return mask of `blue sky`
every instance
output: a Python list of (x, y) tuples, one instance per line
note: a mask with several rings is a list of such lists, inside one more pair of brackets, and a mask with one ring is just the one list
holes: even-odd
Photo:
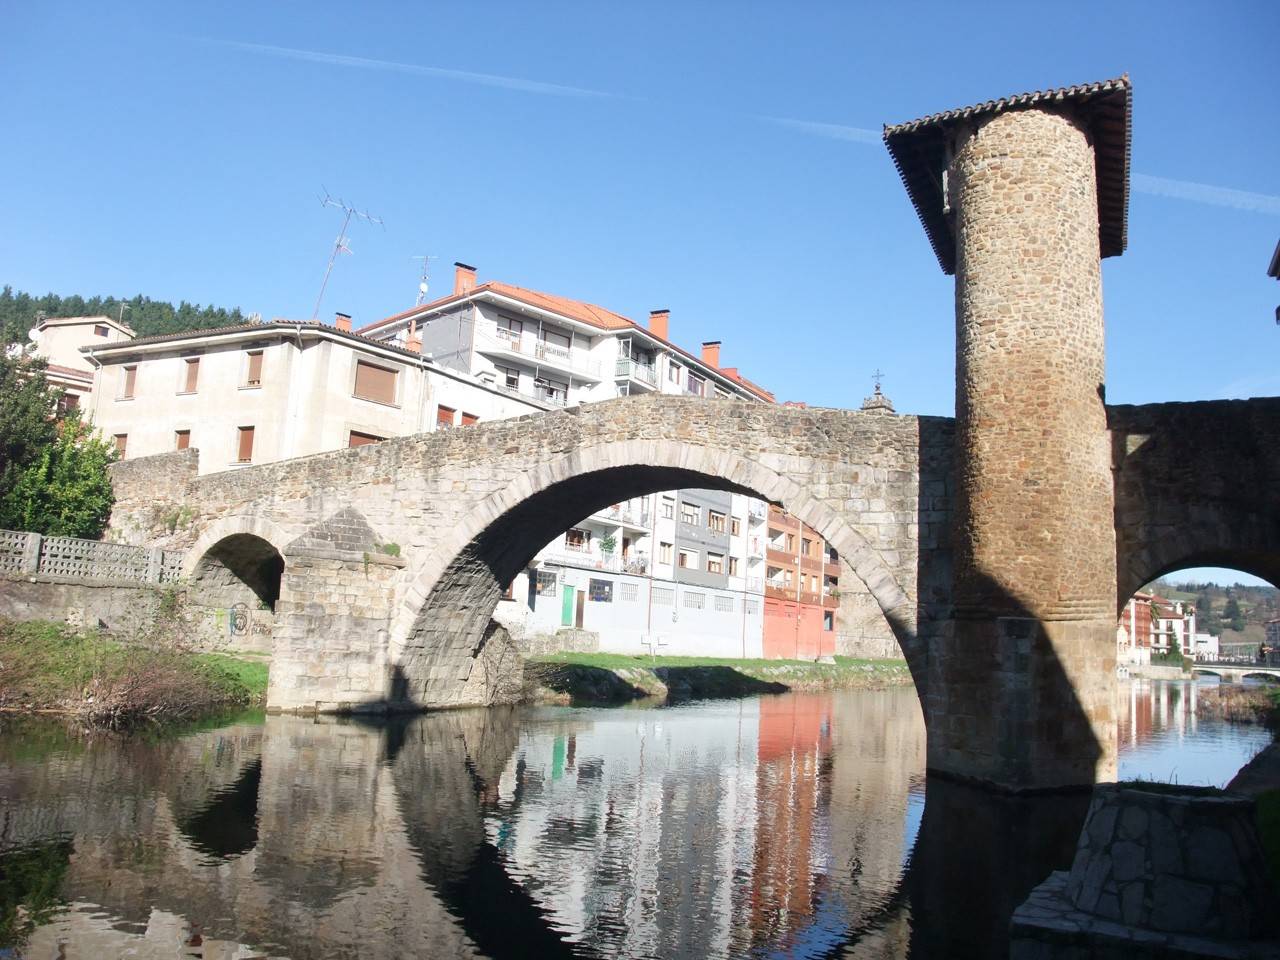
[(1280, 4), (881, 4), (424, 4), (344, 4), (7, 4), (0, 16), (6, 40), (0, 82), (7, 143), (0, 160), (7, 224), (0, 241), (0, 281), (33, 292), (134, 295), (236, 306), (268, 316), (309, 317), (341, 215), (318, 202), (322, 186), (383, 218), (385, 228), (357, 223), (331, 281), (320, 316), (342, 309), (365, 323), (413, 304), (420, 254), (433, 254), (433, 291), (446, 291), (454, 259), (477, 264), (481, 275), (592, 301), (640, 319), (653, 307), (670, 307), (673, 339), (691, 349), (704, 339), (724, 340), (722, 358), (788, 399), (856, 407), (879, 367), (899, 411), (949, 415), (953, 408), (952, 283), (940, 271), (878, 135), (881, 125), (1024, 90), (1131, 74), (1135, 93), (1129, 253), (1104, 262), (1111, 403), (1280, 394), (1280, 331), (1273, 319), (1280, 289), (1264, 272), (1280, 233), (1280, 133), (1274, 98), (1280, 86)]

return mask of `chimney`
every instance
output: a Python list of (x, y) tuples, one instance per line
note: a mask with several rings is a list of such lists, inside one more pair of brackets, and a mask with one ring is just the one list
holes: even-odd
[(415, 353), (421, 353), (422, 343), (420, 337), (414, 334), (407, 337), (405, 344), (405, 349)]
[(475, 288), (477, 276), (475, 267), (459, 262), (455, 262), (455, 272), (454, 295), (464, 294)]
[(719, 369), (720, 349), (721, 341), (708, 341), (702, 343), (701, 358), (702, 362), (714, 369)]
[(669, 340), (669, 320), (670, 310), (666, 308), (650, 310), (649, 325), (649, 330), (658, 337), (665, 340)]
[(352, 328), (351, 316), (337, 311), (335, 315), (334, 325), (339, 331), (350, 332)]

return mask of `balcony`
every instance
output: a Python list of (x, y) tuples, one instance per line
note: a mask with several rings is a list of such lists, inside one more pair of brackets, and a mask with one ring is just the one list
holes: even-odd
[(795, 601), (795, 591), (794, 586), (788, 586), (766, 581), (764, 585), (764, 590), (765, 596), (774, 599)]
[(615, 377), (620, 378), (628, 378), (655, 389), (657, 388), (658, 381), (655, 367), (629, 358), (618, 358), (616, 365)]
[(767, 506), (764, 502), (752, 500), (748, 506), (748, 514), (749, 520), (753, 523), (757, 523), (763, 521), (767, 515)]
[(824, 609), (835, 610), (839, 610), (840, 602), (838, 594), (833, 594), (827, 593), (822, 596), (822, 605)]
[(766, 554), (767, 559), (772, 563), (778, 565), (795, 566), (795, 558), (794, 554), (770, 545), (767, 547)]
[(607, 522), (611, 522), (640, 529), (649, 529), (651, 517), (649, 512), (630, 508), (618, 505), (614, 505), (596, 512), (593, 516)]
[(745, 589), (747, 592), (760, 593), (764, 590), (764, 582), (762, 578), (758, 577), (747, 577), (745, 580)]
[(841, 574), (841, 564), (829, 561), (824, 561), (822, 573), (823, 572), (824, 575), (838, 578)]
[(476, 348), (479, 352), (501, 356), (515, 356), (529, 363), (571, 374), (579, 379), (600, 381), (600, 364), (585, 357), (582, 350), (574, 350), (498, 326), (491, 331), (477, 330)]

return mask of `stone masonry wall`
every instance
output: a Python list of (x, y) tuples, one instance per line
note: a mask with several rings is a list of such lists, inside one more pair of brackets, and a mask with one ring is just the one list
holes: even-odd
[(1123, 603), (1146, 582), (1180, 567), (1217, 565), (1238, 568), (1280, 584), (1280, 398), (1108, 407), (1107, 413), (1112, 436), (1116, 497), (1115, 520), (1119, 578), (1118, 603)]
[[(423, 636), (428, 599), (451, 566), (499, 520), (542, 492), (582, 477), (578, 495), (540, 521), (559, 532), (592, 508), (624, 498), (629, 476), (646, 469), (642, 484), (656, 491), (676, 478), (706, 486), (749, 490), (787, 507), (830, 540), (871, 591), (924, 682), (928, 665), (920, 639), (949, 601), (950, 423), (930, 418), (864, 415), (858, 412), (774, 407), (728, 401), (654, 396), (621, 399), (573, 410), (397, 439), (359, 448), (192, 478), (184, 488), (190, 525), (157, 523), (155, 487), (141, 468), (116, 474), (119, 500), (111, 528), (172, 548), (189, 548), (189, 565), (228, 535), (249, 533), (270, 542), (285, 558), (286, 572), (280, 600), (272, 704), (286, 708), (314, 708), (316, 704), (385, 702), (395, 680), (422, 680), (398, 675), (413, 635)], [(446, 672), (455, 692), (464, 688), (497, 597), (469, 593), (478, 568), (453, 568), (448, 591), (436, 594), (432, 617), (464, 617), (470, 625)], [(356, 516), (368, 531), (363, 544), (347, 544), (338, 583), (299, 573), (299, 558), (317, 547), (315, 531), (337, 515)], [(541, 531), (520, 524), (484, 550), (502, 552), (502, 564), (519, 566), (542, 546)], [(366, 613), (340, 629), (340, 654), (326, 626), (348, 602), (352, 597)], [(362, 557), (394, 544), (402, 568), (367, 569)], [(183, 496), (182, 461), (162, 460), (172, 495)], [(289, 675), (328, 677), (321, 694), (284, 679)], [(357, 665), (340, 678), (329, 661), (339, 656)]]
[(956, 621), (937, 653), (941, 680), (932, 712), (948, 717), (931, 744), (934, 764), (950, 770), (963, 765), (982, 779), (1045, 786), (1086, 782), (1112, 774), (1115, 760), (1114, 647), (1115, 588), (1112, 481), (1102, 392), (1104, 360), (1097, 198), (1093, 150), (1085, 131), (1069, 116), (1043, 108), (1004, 112), (977, 122), (958, 135), (949, 178), (955, 212), (957, 360), (957, 493), (954, 596)]

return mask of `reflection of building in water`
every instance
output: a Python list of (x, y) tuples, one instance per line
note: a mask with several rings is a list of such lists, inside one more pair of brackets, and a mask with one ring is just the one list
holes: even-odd
[(830, 805), (825, 791), (823, 763), (831, 748), (831, 699), (828, 694), (811, 697), (766, 698), (761, 701), (757, 778), (757, 842), (753, 858), (754, 880), (752, 887), (750, 926), (755, 945), (777, 944), (796, 928), (808, 922), (817, 908), (817, 885), (829, 869), (829, 834), (825, 820)]
[(908, 791), (924, 774), (924, 727), (914, 690), (899, 689), (845, 694), (798, 695), (657, 711), (594, 711), (527, 726), (501, 780), (499, 800), (490, 811), (487, 832), (513, 874), (567, 938), (589, 944), (592, 952), (612, 956), (740, 956), (759, 948), (795, 950), (820, 942), (832, 946), (887, 903), (897, 887), (920, 814)]
[(1149, 740), (1158, 733), (1172, 729), (1181, 736), (1195, 733), (1197, 726), (1196, 707), (1198, 688), (1196, 683), (1130, 681), (1127, 687), (1121, 685), (1118, 733), (1118, 744), (1121, 749), (1137, 745)]

